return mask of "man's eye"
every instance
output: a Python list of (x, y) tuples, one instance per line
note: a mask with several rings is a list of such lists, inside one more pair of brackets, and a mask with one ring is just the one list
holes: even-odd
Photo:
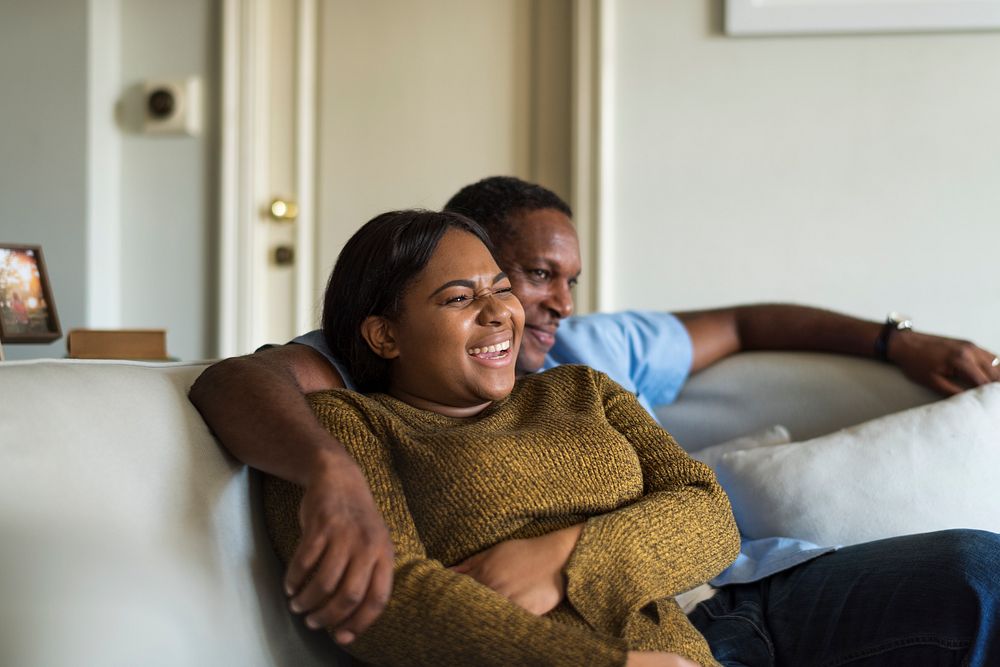
[(578, 278), (573, 278), (568, 281), (570, 289), (578, 285)]
[(551, 275), (549, 271), (544, 269), (533, 269), (528, 272), (534, 277), (541, 280), (547, 280)]

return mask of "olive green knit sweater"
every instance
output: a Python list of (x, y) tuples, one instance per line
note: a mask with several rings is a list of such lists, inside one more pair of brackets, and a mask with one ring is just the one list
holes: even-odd
[[(583, 366), (563, 366), (519, 381), (511, 395), (472, 418), (453, 418), (420, 410), (385, 395), (366, 396), (341, 390), (310, 395), (310, 403), (325, 427), (343, 442), (365, 474), (395, 543), (395, 578), (391, 601), (379, 619), (347, 648), (355, 657), (378, 665), (623, 665), (627, 649), (673, 651), (704, 665), (716, 665), (707, 646), (672, 597), (710, 579), (736, 559), (740, 541), (729, 503), (709, 468), (689, 458), (670, 436), (658, 426), (632, 396), (606, 376)], [(531, 614), (468, 576), (445, 569), (502, 540), (537, 536), (581, 522), (587, 522), (565, 568), (566, 599), (542, 618)], [(287, 563), (300, 537), (297, 516), (302, 489), (270, 477), (265, 483), (265, 507), (269, 530), (281, 558)]]

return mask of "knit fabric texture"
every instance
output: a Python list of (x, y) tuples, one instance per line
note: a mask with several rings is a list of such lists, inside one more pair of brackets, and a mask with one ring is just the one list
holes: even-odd
[[(362, 395), (341, 389), (313, 394), (308, 399), (320, 420), (345, 446), (364, 472), (395, 544), (395, 576), (391, 600), (382, 615), (346, 649), (359, 659), (376, 665), (624, 665), (627, 650), (672, 651), (703, 665), (717, 665), (704, 638), (693, 628), (672, 597), (711, 579), (736, 559), (740, 542), (728, 499), (708, 467), (688, 457), (667, 432), (657, 425), (631, 394), (603, 374), (583, 366), (566, 365), (519, 380), (511, 394), (473, 418), (453, 418), (415, 408), (387, 395)], [(542, 617), (530, 613), (470, 577), (446, 569), (478, 552), (507, 539), (535, 537), (579, 523), (586, 523), (565, 568), (566, 596), (557, 608)], [(264, 484), (266, 521), (280, 558), (287, 564), (300, 538), (298, 511), (303, 489), (270, 476)]]

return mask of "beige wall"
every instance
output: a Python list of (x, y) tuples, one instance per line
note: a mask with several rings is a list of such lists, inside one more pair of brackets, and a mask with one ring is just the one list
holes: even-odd
[[(165, 327), (171, 354), (185, 359), (214, 355), (216, 292), (220, 3), (216, 0), (54, 0), (44, 3), (21, 0), (0, 0), (0, 86), (20, 94), (0, 96), (4, 121), (3, 154), (25, 156), (0, 168), (0, 241), (41, 242), (47, 251), (63, 327)], [(439, 207), (458, 187), (489, 174), (506, 173), (541, 179), (566, 196), (569, 188), (569, 0), (423, 0), (419, 2), (326, 0), (320, 4), (320, 167), (316, 289), (317, 301), (340, 245), (366, 218), (392, 207)], [(139, 84), (147, 78), (201, 76), (204, 84), (206, 132), (199, 138), (143, 135), (136, 129)], [(9, 348), (11, 358), (64, 355), (64, 341), (52, 345)]]
[(728, 38), (721, 34), (721, 0), (620, 0), (609, 3), (611, 20), (605, 27), (612, 85), (610, 215), (614, 243), (602, 248), (612, 285), (605, 308), (647, 307), (681, 309), (763, 300), (795, 301), (823, 305), (879, 320), (892, 308), (912, 315), (920, 328), (967, 336), (1000, 350), (1000, 32), (876, 36)]
[[(690, 308), (767, 299), (809, 302), (879, 319), (891, 308), (909, 312), (921, 328), (968, 336), (1000, 349), (1000, 282), (996, 268), (1000, 224), (1000, 33), (733, 39), (721, 35), (721, 0), (619, 0), (607, 3), (607, 77), (610, 82), (608, 217), (612, 241), (600, 248), (608, 282), (606, 307)], [(0, 96), (0, 151), (7, 158), (0, 168), (0, 241), (41, 242), (46, 249), (63, 326), (165, 326), (170, 331), (170, 352), (187, 359), (213, 354), (216, 172), (212, 99), (217, 99), (218, 1), (94, 0), (0, 0), (0, 85), (19, 94)], [(566, 195), (569, 166), (553, 159), (568, 142), (568, 89), (554, 85), (565, 61), (542, 73), (529, 63), (546, 60), (537, 45), (553, 41), (567, 2), (427, 0), (411, 3), (325, 1), (321, 11), (320, 237), (317, 252), (317, 294), (345, 236), (369, 216), (393, 206), (440, 206), (457, 187), (486, 174), (507, 172), (542, 180)], [(145, 137), (118, 125), (101, 126), (143, 77), (203, 75), (209, 102), (207, 134), (200, 138)], [(63, 355), (62, 341), (49, 346), (11, 346), (10, 357)]]
[(440, 208), (461, 186), (490, 175), (507, 174), (543, 179), (566, 197), (569, 185), (569, 2), (514, 0), (470, 2), (466, 0), (424, 0), (412, 2), (329, 0), (320, 6), (319, 208), (316, 290), (319, 296), (342, 244), (361, 224), (378, 213), (395, 208), (414, 207)]
[(166, 327), (170, 354), (185, 359), (201, 359), (214, 355), (216, 316), (216, 252), (218, 158), (218, 131), (220, 3), (212, 0), (121, 0), (121, 89), (127, 103), (134, 103), (131, 94), (144, 79), (201, 77), (204, 92), (203, 129), (201, 136), (153, 136), (129, 130), (122, 134), (120, 206), (122, 256), (121, 283), (122, 327)]
[[(210, 0), (45, 0), (0, 0), (0, 156), (0, 241), (43, 244), (64, 332), (75, 327), (167, 328), (169, 353), (182, 358), (203, 358), (212, 354), (215, 292), (214, 286), (216, 179), (214, 104), (218, 56), (218, 2)], [(136, 125), (137, 88), (143, 79), (202, 76), (207, 94), (205, 133), (199, 138), (140, 135)], [(7, 346), (9, 359), (64, 356), (64, 340), (43, 346)]]
[[(86, 320), (86, 291), (84, 277), (87, 271), (85, 214), (87, 202), (87, 28), (85, 3), (78, 0), (53, 0), (43, 7), (33, 0), (3, 0), (0, 4), (0, 186), (0, 242), (42, 244), (63, 328), (83, 325)], [(8, 359), (61, 355), (66, 348), (58, 341), (50, 345), (12, 345), (4, 347)]]

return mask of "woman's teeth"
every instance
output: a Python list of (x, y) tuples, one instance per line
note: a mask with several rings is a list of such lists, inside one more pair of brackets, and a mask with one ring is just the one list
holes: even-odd
[(501, 343), (484, 347), (468, 348), (468, 354), (474, 356), (484, 354), (494, 353), (506, 351), (510, 349), (511, 341), (508, 340)]

